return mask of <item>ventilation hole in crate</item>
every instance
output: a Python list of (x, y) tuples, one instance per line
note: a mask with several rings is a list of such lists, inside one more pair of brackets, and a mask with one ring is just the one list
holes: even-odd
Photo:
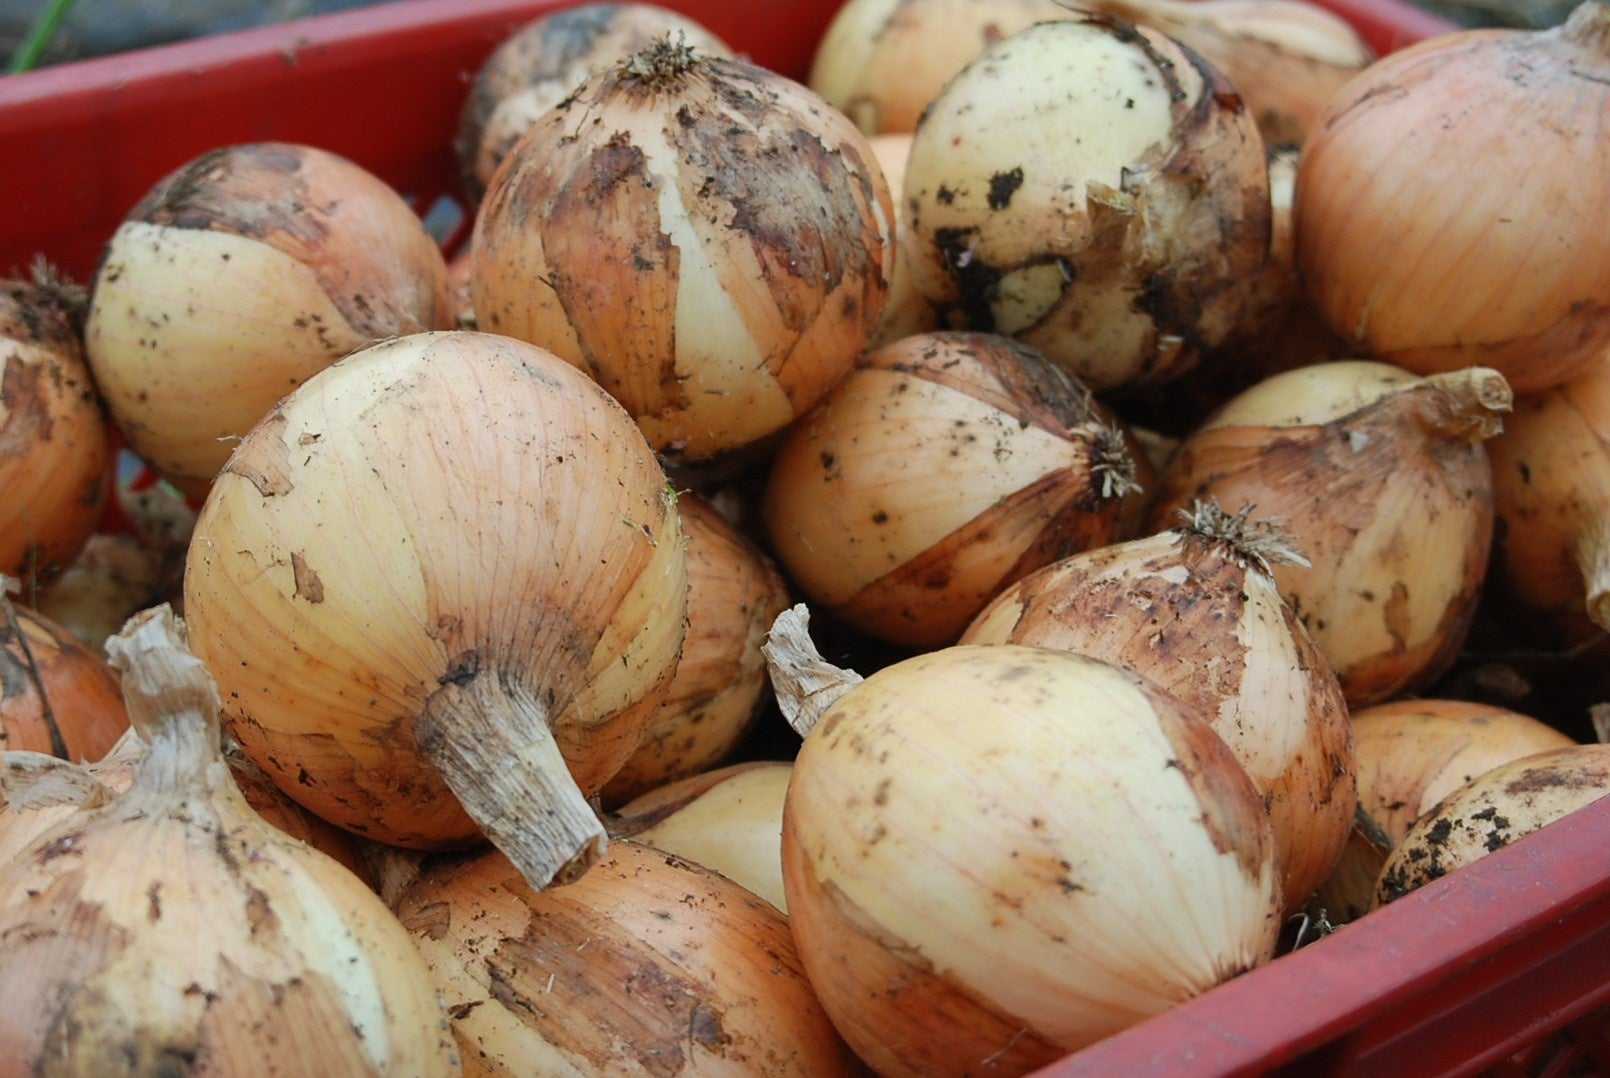
[(428, 231), (449, 257), (455, 254), (466, 239), (473, 223), (472, 218), (462, 203), (451, 194), (439, 193), (430, 196), (410, 199)]

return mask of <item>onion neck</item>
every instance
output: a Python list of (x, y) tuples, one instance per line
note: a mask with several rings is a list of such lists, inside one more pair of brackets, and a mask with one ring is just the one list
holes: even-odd
[(1602, 629), (1610, 630), (1610, 521), (1597, 517), (1587, 523), (1578, 537), (1576, 557), (1585, 585), (1586, 611), (1591, 620)]
[(1502, 431), (1502, 416), (1512, 410), (1513, 394), (1506, 379), (1497, 370), (1483, 367), (1469, 367), (1463, 369), (1430, 375), (1410, 389), (1419, 404), (1420, 413), (1429, 428), (1443, 437), (1481, 443)]
[(1610, 5), (1599, 0), (1586, 0), (1574, 9), (1559, 30), (1564, 40), (1589, 51), (1601, 59), (1610, 59)]
[(535, 890), (576, 880), (603, 855), (607, 841), (604, 825), (578, 787), (552, 733), (548, 714), (528, 689), (505, 683), (495, 672), (482, 671), (462, 682), (448, 681), (430, 696), (414, 725), (417, 743), (486, 837), (505, 854)]

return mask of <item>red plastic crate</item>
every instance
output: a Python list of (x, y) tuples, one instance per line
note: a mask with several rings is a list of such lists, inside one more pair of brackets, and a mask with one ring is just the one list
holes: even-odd
[[(1561, 1075), (1610, 1073), (1610, 797), (1336, 932), (1044, 1070), (1042, 1075), (1183, 1074)], [(201, 152), (233, 142), (273, 138), (310, 143), (343, 153), (410, 195), (422, 214), (441, 220), (444, 245), (461, 240), (466, 225), (455, 200), (457, 165), (450, 147), (469, 78), (495, 45), (525, 21), (575, 0), (402, 0), (390, 4), (6, 77), (0, 86), (0, 275), (22, 270), (40, 253), (78, 280), (89, 281), (105, 239), (155, 181)], [(697, 18), (760, 63), (802, 78), (837, 0), (768, 0), (763, 7), (720, 0), (661, 0)], [(1383, 53), (1452, 27), (1400, 0), (1320, 0), (1349, 19)]]

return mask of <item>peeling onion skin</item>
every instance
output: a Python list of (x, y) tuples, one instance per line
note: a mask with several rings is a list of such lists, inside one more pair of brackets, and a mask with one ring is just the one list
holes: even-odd
[(98, 760), (111, 749), (130, 725), (116, 673), (103, 657), (55, 621), (35, 611), (0, 599), (0, 736), (0, 749), (38, 751), (74, 762)]
[(491, 334), (451, 331), (402, 337), (352, 354), (294, 391), (242, 441), (201, 509), (190, 548), (184, 591), (193, 647), (218, 675), (229, 733), (287, 794), (330, 821), (378, 841), (419, 849), (477, 843), (483, 832), (542, 886), (584, 871), (605, 844), (602, 828), (587, 802), (630, 754), (670, 683), (683, 636), (687, 594), (685, 544), (663, 470), (630, 418), (586, 376), (540, 348)]
[(1354, 748), (1348, 710), (1336, 675), (1276, 587), (1269, 562), (1257, 553), (1259, 529), (1220, 511), (1198, 510), (1197, 523), (1072, 555), (1023, 578), (1002, 592), (970, 624), (958, 642), (978, 644), (1016, 643), (1050, 647), (1108, 661), (1142, 675), (1204, 716), (1246, 769), (1270, 813), (1278, 848), (1286, 914), (1297, 912), (1339, 859), (1355, 816)]
[(1120, 424), (1086, 387), (1035, 350), (1000, 335), (946, 331), (913, 335), (859, 357), (854, 368), (813, 411), (789, 429), (773, 457), (760, 507), (770, 550), (795, 586), (831, 616), (889, 643), (916, 649), (952, 643), (973, 616), (1004, 586), (1052, 560), (1116, 540), (1135, 468)]
[(158, 182), (111, 237), (94, 279), (86, 332), (88, 360), (114, 420), (129, 444), (154, 470), (199, 500), (238, 439), (287, 392), (348, 352), (377, 339), (453, 326), (443, 252), (402, 197), (378, 177), (341, 156), (313, 147), (275, 141), (225, 146), (197, 157)]
[(248, 807), (219, 751), (215, 691), (200, 666), (145, 658), (134, 650), (150, 647), (148, 629), (172, 618), (166, 606), (143, 615), (117, 662), (125, 684), (140, 678), (129, 705), (148, 744), (128, 791), (104, 804), (75, 812), (0, 870), (0, 1030), (10, 1074), (260, 1073), (268, 1060), (286, 1073), (447, 1077), (459, 1073), (450, 1032), (419, 955), (395, 917), (366, 884), (329, 857), (277, 831)]
[(477, 70), (462, 112), (455, 144), (467, 193), (473, 203), (479, 200), (498, 165), (528, 128), (591, 76), (667, 34), (675, 34), (705, 55), (734, 57), (730, 45), (689, 16), (652, 3), (622, 3), (585, 3), (534, 18), (498, 45)]
[(400, 894), (394, 906), (424, 957), (453, 1020), (466, 1075), (797, 1075), (805, 1078), (862, 1073), (823, 1011), (800, 965), (786, 919), (770, 905), (714, 871), (629, 840), (619, 840), (586, 876), (566, 887), (535, 893), (498, 852), (427, 863), (418, 879)]
[(878, 670), (834, 701), (803, 741), (784, 804), (783, 877), (794, 936), (817, 994), (852, 1048), (878, 1073), (888, 1075), (1017, 1074), (1043, 1066), (1269, 960), (1276, 942), (1280, 901), (1271, 823), (1242, 767), (1199, 715), (1135, 675), (1109, 664), (1051, 649), (1002, 644), (956, 646), (926, 653)]
[(480, 328), (540, 344), (592, 374), (635, 418), (653, 446), (670, 460), (705, 461), (752, 446), (779, 431), (823, 396), (849, 368), (879, 323), (894, 270), (895, 222), (890, 191), (866, 140), (845, 117), (799, 83), (747, 62), (715, 58), (661, 40), (586, 83), (527, 132), (494, 177), (476, 219), (472, 242), (471, 297)]
[(1420, 817), (1383, 865), (1376, 889), (1376, 905), (1384, 905), (1610, 794), (1610, 744), (1587, 744), (1547, 750), (1500, 765), (1473, 778)]
[(989, 45), (1040, 21), (1076, 17), (1071, 9), (1045, 0), (846, 0), (838, 9), (817, 46), (807, 80), (812, 89), (851, 118), (867, 135), (914, 132), (923, 109), (955, 74)]
[(942, 327), (1009, 334), (1049, 354), (1098, 393), (1109, 394), (1165, 383), (1190, 369), (1240, 323), (1271, 245), (1271, 209), (1265, 146), (1250, 113), (1226, 81), (1197, 55), (1153, 30), (1094, 15), (1079, 20), (1042, 22), (990, 46), (953, 78), (928, 107), (914, 134), (901, 193), (912, 217), (909, 261), (916, 286), (939, 311)]
[(1494, 469), (1495, 503), (1499, 521), (1495, 554), (1496, 575), (1507, 595), (1540, 615), (1557, 639), (1572, 647), (1603, 638), (1610, 629), (1610, 351), (1566, 383), (1518, 398), (1502, 432), (1487, 445)]
[(0, 572), (23, 583), (23, 601), (30, 601), (34, 590), (55, 580), (77, 556), (97, 527), (111, 489), (113, 455), (107, 416), (85, 356), (77, 302), (56, 288), (34, 281), (0, 280), (0, 492)]
[(1604, 180), (1610, 161), (1610, 4), (1586, 2), (1561, 25), (1544, 30), (1472, 29), (1441, 35), (1381, 58), (1333, 98), (1304, 148), (1295, 191), (1296, 252), (1305, 284), (1329, 323), (1357, 352), (1424, 374), (1477, 365), (1498, 369), (1520, 395), (1562, 382), (1610, 350), (1610, 203)]
[(637, 748), (605, 784), (599, 796), (605, 808), (615, 807), (660, 785), (696, 774), (722, 762), (738, 748), (771, 697), (762, 644), (775, 617), (791, 603), (787, 584), (768, 555), (730, 524), (704, 496), (685, 492), (678, 497), (678, 515), (685, 534), (688, 584), (688, 614), (681, 655), (665, 698), (646, 727)]
[(1333, 361), (1276, 374), (1234, 397), (1180, 444), (1160, 478), (1147, 523), (1153, 532), (1172, 526), (1176, 511), (1208, 498), (1227, 506), (1253, 506), (1259, 517), (1282, 522), (1311, 566), (1275, 566), (1275, 582), (1335, 671), (1352, 709), (1422, 690), (1449, 668), (1468, 634), (1489, 563), (1494, 519), (1491, 468), (1484, 446), (1511, 407), (1512, 395), (1499, 373), (1481, 367), (1425, 379), (1391, 365), (1362, 361)]

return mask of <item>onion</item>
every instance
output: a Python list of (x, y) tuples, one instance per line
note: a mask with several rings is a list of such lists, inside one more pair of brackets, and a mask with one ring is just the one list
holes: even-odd
[(1222, 77), (1195, 55), (1160, 33), (1102, 17), (1039, 23), (987, 47), (948, 83), (925, 111), (914, 135), (901, 194), (911, 213), (910, 265), (917, 287), (940, 311), (942, 326), (1004, 333), (1043, 350), (1100, 393), (1161, 384), (1189, 369), (1239, 324), (1270, 246), (1270, 209), (1265, 148), (1252, 116)]
[(600, 798), (605, 806), (616, 806), (665, 783), (701, 772), (729, 757), (750, 732), (771, 694), (761, 644), (776, 615), (789, 605), (787, 585), (769, 557), (723, 517), (710, 501), (696, 494), (682, 494), (678, 501), (678, 514), (685, 535), (688, 585), (687, 622), (681, 654), (666, 696), (644, 730), (639, 745), (603, 787)]
[(832, 105), (845, 113), (867, 134), (914, 132), (923, 109), (956, 73), (988, 46), (1039, 21), (1074, 17), (1067, 8), (1041, 0), (845, 0), (837, 9), (816, 48), (808, 78), (809, 85)]
[(1272, 567), (1302, 562), (1276, 527), (1208, 504), (1198, 504), (1182, 527), (1070, 556), (1025, 577), (1001, 593), (965, 630), (959, 643), (1015, 643), (1054, 648), (1113, 663), (1140, 674), (1205, 717), (1247, 771), (1271, 815), (1281, 869), (1285, 912), (1295, 912), (1333, 868), (1351, 829), (1355, 813), (1354, 752), (1347, 708), (1335, 675), (1274, 584)]
[(286, 393), (334, 360), (371, 340), (452, 325), (442, 251), (403, 198), (372, 173), (329, 151), (296, 144), (261, 142), (219, 148), (192, 160), (159, 181), (112, 235), (95, 277), (86, 332), (87, 358), (117, 425), (130, 445), (154, 470), (194, 496), (201, 496), (239, 438)]
[(1563, 641), (1574, 646), (1603, 636), (1610, 627), (1610, 351), (1564, 384), (1518, 398), (1503, 432), (1486, 445), (1493, 464), (1495, 509), (1500, 526), (1495, 551), (1495, 572), (1509, 596), (1543, 615)]
[(1318, 115), (1349, 79), (1374, 61), (1374, 52), (1344, 17), (1309, 0), (1079, 0), (1078, 6), (1157, 29), (1197, 53), (1227, 78), (1249, 107), (1267, 145), (1302, 145)]
[(1383, 865), (1376, 889), (1376, 902), (1380, 906), (1470, 863), (1610, 793), (1610, 743), (1553, 748), (1501, 764), (1474, 777), (1420, 817)]
[(721, 873), (786, 913), (787, 908), (781, 873), (780, 849), (783, 805), (792, 765), (788, 760), (749, 760), (673, 781), (631, 800), (609, 816), (610, 834), (663, 850)]
[(453, 1021), (466, 1073), (569, 1075), (745, 1074), (827, 1076), (859, 1073), (801, 970), (787, 920), (772, 907), (711, 870), (624, 839), (612, 844), (606, 858), (573, 885), (536, 892), (497, 851), (425, 866), (420, 877), (399, 896), (395, 907), (430, 969)]
[(947, 646), (883, 667), (837, 697), (803, 739), (784, 802), (783, 877), (794, 938), (821, 1001), (851, 1046), (880, 1075), (1023, 1073), (1123, 1029), (1267, 960), (1273, 954), (1281, 903), (1270, 819), (1243, 768), (1199, 714), (1135, 674), (1101, 661), (1045, 648), (1002, 644)]
[(1363, 361), (1339, 361), (1308, 366), (1270, 377), (1238, 395), (1181, 443), (1159, 481), (1148, 519), (1153, 530), (1162, 529), (1195, 500), (1213, 498), (1223, 505), (1252, 506), (1259, 516), (1286, 521), (1311, 567), (1274, 566), (1274, 578), (1337, 674), (1348, 702), (1354, 709), (1419, 690), (1447, 671), (1469, 631), (1488, 563), (1493, 523), (1491, 468), (1482, 443), (1495, 434), (1512, 394), (1498, 372), (1480, 368), (1423, 378), (1389, 365)]
[(396, 919), (365, 884), (337, 862), (269, 826), (244, 802), (219, 751), (218, 692), (201, 664), (184, 649), (181, 631), (167, 608), (157, 608), (132, 623), (110, 648), (129, 696), (129, 709), (149, 746), (129, 790), (106, 805), (77, 812), (0, 870), (0, 937), (7, 941), (6, 961), (0, 964), (0, 1034), (11, 1068), (28, 1073), (84, 1073), (245, 1072), (271, 1062), (288, 1073), (451, 1075), (458, 1072), (445, 1022), (421, 959)]
[(455, 147), (471, 202), (477, 201), (514, 143), (545, 113), (592, 76), (665, 35), (673, 34), (706, 55), (730, 57), (735, 54), (719, 37), (689, 16), (652, 3), (584, 3), (533, 18), (503, 41), (478, 67), (462, 112)]
[(56, 578), (83, 548), (101, 518), (111, 486), (112, 449), (107, 419), (85, 358), (81, 330), (84, 296), (41, 264), (32, 280), (0, 280), (0, 491), (0, 573), (22, 581), (25, 601), (32, 602), (35, 590)]
[(98, 653), (51, 619), (0, 596), (0, 743), (7, 750), (31, 750), (74, 761), (96, 760), (108, 752), (130, 725), (117, 674)]
[[(911, 244), (910, 213), (904, 202), (897, 200), (895, 207), (895, 261), (887, 299), (877, 327), (867, 342), (867, 349), (874, 349), (914, 334), (939, 329), (938, 314), (917, 288), (906, 257)], [(901, 191), (912, 138), (911, 133), (887, 133), (870, 137), (869, 144), (892, 193)]]
[(1610, 202), (1603, 179), (1610, 167), (1610, 4), (1587, 0), (1562, 25), (1540, 30), (1472, 29), (1439, 35), (1377, 61), (1332, 99), (1304, 148), (1297, 181), (1296, 250), (1306, 285), (1329, 322), (1357, 351), (1423, 374), (1477, 365), (1498, 369), (1519, 394), (1554, 385), (1601, 357), (1610, 346)]
[(864, 355), (827, 398), (789, 430), (774, 452), (761, 509), (771, 550), (792, 582), (823, 611), (885, 641), (914, 649), (950, 643), (997, 590), (1054, 559), (1115, 540), (1120, 524), (1121, 498), (1133, 484), (1134, 464), (1118, 423), (1084, 386), (1033, 349), (1002, 336), (947, 331), (914, 335)]
[(186, 570), (185, 601), (194, 648), (219, 678), (230, 733), (285, 792), (326, 819), (379, 841), (424, 848), (476, 842), (484, 832), (540, 887), (583, 871), (605, 846), (603, 826), (587, 802), (627, 759), (668, 686), (681, 643), (687, 591), (682, 533), (663, 471), (629, 417), (594, 382), (543, 349), (485, 333), (450, 331), (403, 337), (353, 353), (292, 392), (244, 438), (201, 508)]
[(532, 127), (512, 150), (481, 203), (472, 239), (472, 300), (480, 328), (537, 343), (590, 372), (636, 419), (654, 447), (674, 459), (701, 461), (754, 445), (780, 430), (824, 395), (847, 370), (878, 324), (894, 268), (894, 216), (889, 191), (867, 141), (843, 116), (793, 80), (743, 61), (706, 56), (686, 45), (660, 40), (589, 81)]

